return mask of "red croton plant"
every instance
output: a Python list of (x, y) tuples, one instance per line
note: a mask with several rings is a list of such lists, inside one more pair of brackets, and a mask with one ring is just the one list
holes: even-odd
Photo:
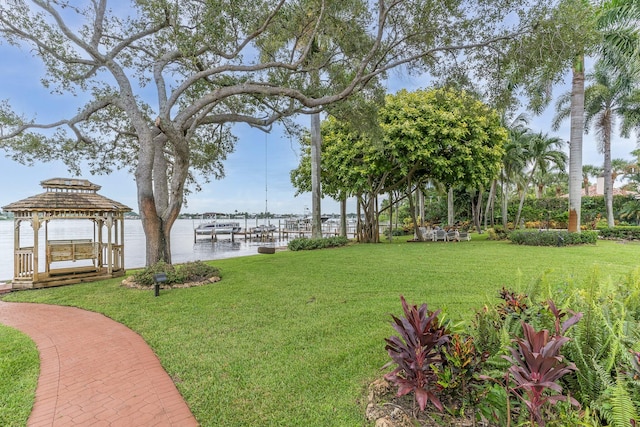
[(433, 369), (434, 364), (439, 364), (442, 359), (440, 347), (449, 341), (450, 337), (445, 327), (439, 324), (438, 317), (440, 310), (434, 312), (429, 311), (426, 304), (422, 304), (419, 308), (414, 305), (408, 305), (405, 298), (400, 296), (405, 317), (401, 318), (392, 315), (394, 328), (400, 336), (393, 336), (384, 340), (388, 343), (385, 348), (392, 360), (385, 367), (397, 364), (396, 368), (391, 372), (385, 375), (386, 379), (398, 387), (398, 396), (402, 396), (411, 392), (415, 392), (415, 398), (422, 412), (429, 401), (442, 412), (443, 406), (434, 391), (437, 390), (436, 375)]
[[(503, 356), (513, 365), (507, 370), (515, 384), (510, 390), (523, 401), (529, 411), (531, 422), (541, 426), (546, 425), (541, 410), (545, 404), (568, 400), (572, 405), (579, 406), (578, 402), (574, 399), (561, 394), (562, 388), (557, 381), (564, 375), (576, 370), (575, 364), (565, 361), (560, 352), (561, 347), (571, 339), (563, 335), (567, 330), (581, 319), (582, 313), (573, 314), (570, 318), (561, 323), (561, 319), (567, 314), (557, 309), (553, 301), (549, 300), (548, 306), (555, 318), (555, 334), (551, 336), (548, 330), (535, 331), (531, 325), (522, 322), (524, 337), (513, 340), (518, 346), (510, 348), (511, 356)], [(550, 390), (559, 394), (549, 394)]]
[[(580, 406), (576, 400), (561, 394), (562, 388), (558, 381), (563, 376), (577, 369), (572, 362), (566, 362), (560, 352), (561, 347), (570, 339), (563, 334), (581, 319), (583, 313), (564, 312), (558, 309), (550, 299), (546, 304), (554, 317), (554, 334), (546, 330), (536, 331), (529, 323), (522, 322), (523, 338), (514, 338), (516, 346), (509, 349), (512, 356), (502, 356), (512, 364), (508, 369), (506, 377), (511, 379), (512, 383), (506, 386), (507, 390), (518, 397), (528, 409), (531, 423), (541, 426), (545, 425), (542, 409), (545, 404), (568, 400), (572, 405)], [(399, 318), (392, 315), (394, 328), (400, 335), (387, 338), (385, 348), (392, 360), (384, 368), (396, 365), (394, 370), (385, 375), (386, 379), (398, 387), (397, 395), (402, 396), (414, 392), (420, 410), (424, 411), (429, 401), (441, 412), (444, 408), (438, 397), (439, 388), (435, 368), (442, 365), (447, 344), (451, 341), (451, 334), (438, 318), (440, 311), (429, 311), (425, 303), (419, 307), (407, 304), (405, 298), (401, 296), (404, 317)], [(491, 380), (495, 379), (481, 375), (480, 379)]]

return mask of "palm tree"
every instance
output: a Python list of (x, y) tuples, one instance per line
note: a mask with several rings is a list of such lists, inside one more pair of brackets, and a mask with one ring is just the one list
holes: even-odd
[(628, 161), (627, 166), (623, 174), (624, 178), (629, 181), (624, 187), (632, 191), (636, 192), (640, 190), (640, 149), (636, 149), (630, 153), (635, 156), (635, 160)]
[[(585, 119), (585, 51), (592, 47), (597, 47), (601, 56), (621, 71), (626, 68), (625, 64), (637, 62), (638, 54), (638, 38), (637, 21), (640, 17), (640, 3), (636, 0), (608, 0), (598, 6), (587, 0), (583, 0), (576, 12), (585, 11), (585, 18), (594, 17), (597, 23), (596, 46), (589, 45), (595, 40), (587, 38), (583, 47), (575, 52), (572, 64), (572, 79), (570, 101), (570, 116), (569, 181), (569, 232), (580, 232), (581, 200), (580, 181), (582, 169), (582, 136)], [(588, 24), (585, 28), (589, 29)]]
[[(602, 46), (601, 57), (603, 62), (619, 76), (629, 76), (631, 80), (637, 81), (640, 71), (640, 48), (640, 35), (638, 24), (640, 20), (640, 3), (636, 0), (609, 0), (604, 3), (598, 18), (598, 27), (603, 35), (604, 42)], [(626, 111), (622, 113), (629, 119), (630, 124), (640, 123), (640, 118), (636, 117), (632, 118), (637, 112)], [(612, 190), (611, 193), (611, 210), (607, 201), (607, 209), (609, 227), (613, 225), (612, 212)], [(629, 131), (623, 119), (621, 134), (626, 135)], [(605, 174), (605, 188), (607, 179), (610, 174)], [(640, 101), (635, 101), (636, 105), (640, 105)], [(610, 182), (613, 184), (614, 177)], [(605, 171), (607, 170), (605, 163)]]
[(570, 101), (570, 118), (569, 175), (569, 219), (568, 232), (580, 232), (581, 212), (581, 198), (580, 183), (582, 164), (582, 144), (583, 140), (582, 131), (584, 124), (584, 100), (585, 96), (584, 79), (584, 54), (582, 53), (576, 56), (572, 69), (572, 85)]
[[(640, 91), (634, 88), (632, 79), (626, 74), (615, 73), (609, 68), (605, 67), (602, 62), (597, 62), (594, 73), (588, 75), (588, 80), (592, 83), (585, 89), (585, 133), (593, 123), (595, 129), (600, 152), (604, 154), (604, 189), (608, 226), (614, 227), (613, 204), (613, 188), (611, 150), (611, 143), (613, 128), (616, 118), (622, 119), (621, 128), (621, 135), (628, 137), (631, 130), (640, 128)], [(560, 122), (570, 114), (570, 108), (568, 104), (567, 93), (558, 100), (556, 107), (557, 112), (553, 125), (558, 128)]]
[(555, 191), (555, 198), (561, 198), (562, 194), (566, 194), (568, 190), (568, 175), (566, 170), (557, 170), (553, 175), (549, 185), (554, 185)]
[(518, 176), (522, 175), (526, 165), (526, 160), (523, 153), (524, 147), (528, 144), (528, 140), (532, 134), (528, 128), (519, 125), (509, 129), (509, 139), (505, 147), (505, 152), (500, 175), (502, 198), (502, 221), (505, 228), (507, 227), (508, 219), (508, 211), (507, 211), (510, 189), (518, 180)]
[(637, 226), (640, 222), (640, 200), (634, 199), (626, 202), (622, 207), (620, 214), (620, 218), (623, 219), (633, 221)]
[(520, 149), (522, 142), (530, 131), (528, 127), (529, 119), (526, 114), (520, 114), (508, 123), (505, 116), (502, 120), (503, 125), (508, 131), (509, 139), (505, 147), (505, 152), (503, 156), (502, 167), (498, 177), (492, 181), (486, 205), (484, 223), (487, 227), (488, 217), (491, 213), (491, 222), (493, 226), (493, 214), (498, 184), (500, 182), (502, 205), (502, 214), (503, 226), (506, 227), (508, 222), (507, 213), (509, 187), (516, 171), (521, 171), (524, 167), (524, 162), (521, 155)]
[(527, 137), (527, 143), (523, 148), (523, 156), (530, 168), (520, 197), (520, 201), (515, 221), (516, 226), (519, 223), (521, 214), (528, 188), (535, 175), (538, 171), (545, 173), (554, 166), (561, 170), (565, 169), (567, 158), (566, 153), (560, 150), (565, 145), (565, 141), (557, 137), (552, 137), (547, 134), (542, 134), (541, 132)]
[(604, 41), (601, 52), (601, 58), (606, 64), (619, 72), (629, 74), (628, 66), (631, 65), (632, 69), (638, 60), (640, 37), (640, 33), (638, 29), (638, 23), (640, 20), (640, 3), (636, 0), (607, 0), (603, 5), (598, 17), (598, 27), (602, 34)]
[(592, 165), (583, 165), (582, 169), (583, 181), (583, 185), (585, 192), (585, 196), (589, 196), (589, 189), (590, 183), (589, 178), (594, 177), (598, 177), (602, 172), (602, 168)]
[(533, 177), (533, 181), (535, 185), (535, 194), (537, 199), (542, 199), (545, 195), (545, 188), (552, 185), (556, 180), (558, 174), (564, 172), (563, 170), (558, 170), (557, 167), (552, 167), (547, 170), (538, 169)]
[(630, 166), (630, 162), (624, 159), (619, 158), (617, 159), (612, 159), (611, 164), (612, 181), (614, 184), (618, 176), (624, 175)]

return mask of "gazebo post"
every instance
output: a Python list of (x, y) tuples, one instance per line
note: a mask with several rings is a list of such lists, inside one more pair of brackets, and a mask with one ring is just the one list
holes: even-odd
[(49, 240), (48, 229), (48, 221), (44, 220), (44, 226), (45, 233), (44, 231), (45, 247), (45, 274), (49, 275), (49, 270), (50, 270), (49, 266), (48, 251), (48, 244)]
[[(124, 249), (125, 251), (124, 244), (124, 215), (120, 213), (118, 215), (118, 220), (116, 223), (117, 225), (118, 221), (121, 225), (119, 229), (120, 235), (119, 240), (116, 244), (120, 245), (121, 250), (120, 251), (120, 255), (119, 268), (122, 268), (124, 265)], [(116, 229), (116, 233), (117, 235), (117, 231)]]
[(33, 231), (33, 281), (36, 282), (39, 280), (39, 236), (40, 222), (38, 212), (33, 211), (31, 224)]
[(104, 263), (103, 256), (103, 232), (104, 220), (102, 216), (97, 218), (95, 222), (95, 226), (97, 229), (97, 236), (96, 240), (97, 248), (97, 268), (103, 268)]
[(108, 273), (112, 275), (113, 269), (113, 253), (112, 242), (113, 220), (113, 213), (107, 213), (107, 218), (106, 222), (107, 228), (107, 265)]
[(20, 225), (21, 221), (18, 217), (14, 217), (14, 278), (19, 277), (20, 271), (19, 265), (22, 258), (21, 253), (19, 256), (20, 242)]

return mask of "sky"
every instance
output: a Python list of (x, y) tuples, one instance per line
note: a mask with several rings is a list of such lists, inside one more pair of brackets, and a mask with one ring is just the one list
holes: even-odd
[[(235, 125), (232, 132), (239, 138), (235, 150), (224, 163), (225, 177), (220, 180), (214, 180), (203, 186), (203, 191), (191, 194), (182, 210), (183, 213), (224, 212), (242, 212), (257, 213), (266, 211), (279, 214), (307, 214), (311, 208), (311, 194), (307, 193), (296, 196), (296, 191), (290, 182), (289, 173), (299, 164), (300, 150), (297, 141), (285, 136), (283, 130), (277, 126), (268, 134), (245, 125)], [(53, 95), (39, 83), (44, 76), (44, 69), (38, 59), (32, 57), (30, 53), (5, 44), (0, 45), (0, 100), (8, 100), (16, 112), (43, 122), (52, 122), (71, 116), (82, 104), (78, 99), (68, 95)], [(45, 158), (31, 166), (21, 165), (6, 156), (6, 152), (0, 148), (0, 207), (42, 192), (41, 181), (57, 177), (73, 177), (62, 162), (47, 162)], [(135, 180), (127, 171), (121, 170), (109, 175), (91, 175), (87, 172), (79, 176), (102, 187), (99, 194), (118, 201), (138, 212)], [(387, 92), (394, 93), (401, 89), (414, 90), (428, 87), (429, 76), (409, 76), (405, 73), (392, 72), (387, 83)], [(531, 117), (530, 128), (569, 141), (569, 124), (568, 119), (557, 132), (552, 131), (553, 104), (541, 116)], [(624, 139), (615, 135), (612, 144), (612, 158), (632, 159), (630, 152), (636, 148), (636, 139)], [(592, 131), (583, 140), (583, 164), (602, 165), (602, 155), (598, 153)], [(322, 213), (327, 214), (340, 213), (339, 203), (326, 197), (322, 202)], [(554, 97), (570, 89), (570, 75), (565, 82), (554, 89)], [(348, 200), (347, 212), (355, 212), (355, 200)], [(302, 116), (297, 119), (302, 124), (309, 123), (309, 116)]]

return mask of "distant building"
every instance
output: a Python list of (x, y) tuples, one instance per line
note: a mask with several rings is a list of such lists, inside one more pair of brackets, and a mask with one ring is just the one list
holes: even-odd
[[(604, 176), (599, 176), (595, 185), (589, 186), (588, 191), (589, 196), (604, 196)], [(613, 196), (620, 195), (626, 195), (628, 196), (637, 194), (637, 192), (614, 187), (613, 190)], [(586, 195), (585, 189), (583, 187), (582, 192), (582, 197)]]

